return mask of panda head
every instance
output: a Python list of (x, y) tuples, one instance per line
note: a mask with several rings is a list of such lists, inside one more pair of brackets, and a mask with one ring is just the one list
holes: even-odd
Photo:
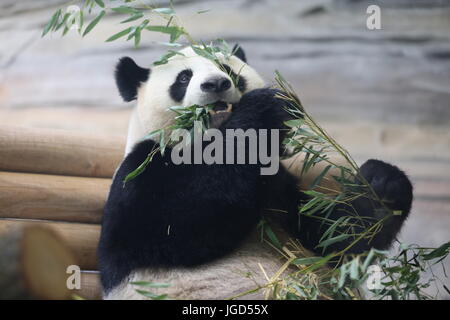
[[(240, 48), (235, 47), (233, 56), (226, 58), (220, 53), (216, 54), (223, 66), (224, 71), (211, 61), (195, 53), (191, 46), (180, 51), (181, 55), (175, 55), (165, 64), (154, 66), (150, 69), (140, 67), (129, 57), (122, 58), (117, 65), (115, 76), (117, 85), (122, 98), (126, 101), (131, 101), (137, 99), (137, 110), (139, 119), (146, 133), (161, 128), (173, 123), (176, 114), (167, 109), (173, 106), (213, 105), (218, 117), (221, 111), (230, 110), (229, 106), (238, 102), (244, 93), (265, 86), (264, 82), (260, 75), (246, 63), (245, 52)], [(232, 80), (233, 74), (238, 76), (236, 86)]]

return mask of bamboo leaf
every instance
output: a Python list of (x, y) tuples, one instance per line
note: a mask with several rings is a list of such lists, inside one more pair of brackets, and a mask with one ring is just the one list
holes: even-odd
[(182, 28), (175, 26), (149, 26), (145, 28), (146, 30), (168, 34), (170, 35), (170, 42), (173, 42), (177, 40), (181, 35), (185, 34), (185, 32)]
[(62, 12), (62, 10), (60, 9), (56, 12), (56, 16), (52, 29), (52, 31), (55, 31), (58, 25), (58, 22), (61, 16)]
[(167, 294), (157, 295), (151, 292), (143, 290), (138, 290), (138, 289), (135, 291), (142, 295), (153, 300), (163, 300), (167, 298), (168, 296)]
[[(332, 253), (314, 262), (304, 269), (301, 270), (301, 273), (304, 274), (309, 273), (327, 264), (335, 255)], [(299, 265), (298, 263), (297, 265)]]
[(450, 247), (450, 242), (448, 242), (444, 244), (430, 252), (431, 253), (426, 254), (423, 256), (424, 260), (431, 260), (436, 258), (441, 257), (445, 255), (448, 255)]
[(330, 238), (319, 243), (316, 247), (317, 248), (325, 248), (332, 244), (343, 241), (344, 240), (350, 238), (348, 237), (352, 237), (352, 235), (348, 234), (342, 234), (335, 237)]
[(263, 224), (264, 231), (265, 233), (268, 237), (272, 243), (274, 245), (278, 248), (280, 248), (282, 247), (280, 242), (279, 241), (277, 237), (267, 222)]
[(149, 133), (142, 138), (141, 141), (147, 140), (161, 133), (162, 131), (163, 133), (163, 129), (159, 129), (155, 130)]
[(444, 284), (443, 287), (447, 293), (448, 294), (450, 294), (450, 291), (448, 287)]
[(136, 49), (139, 45), (141, 38), (141, 31), (138, 29), (137, 29), (134, 35), (134, 45)]
[(300, 213), (310, 216), (315, 214), (316, 212), (320, 211), (322, 212), (325, 206), (327, 206), (329, 203), (329, 199), (323, 198), (319, 198), (318, 201), (304, 211), (300, 211)]
[(333, 235), (337, 227), (340, 226), (338, 227), (344, 226), (344, 221), (345, 221), (350, 218), (349, 217), (343, 216), (339, 218), (323, 233), (323, 234), (319, 242), (323, 241), (324, 239), (331, 238)]
[(154, 288), (166, 288), (171, 286), (171, 284), (167, 283), (159, 283), (143, 281), (136, 281), (134, 282), (130, 282), (130, 284), (140, 286)]
[(58, 9), (53, 15), (44, 28), (43, 32), (41, 36), (42, 37), (46, 35), (52, 28), (55, 25), (58, 20), (58, 19), (61, 14), (61, 9)]
[(292, 261), (292, 264), (297, 265), (310, 265), (320, 261), (323, 260), (323, 257), (308, 257), (306, 258), (298, 258)]
[(134, 8), (125, 6), (118, 6), (120, 7), (111, 8), (113, 11), (118, 13), (125, 14), (134, 14), (141, 11)]
[[(178, 55), (184, 56), (185, 55), (180, 52), (174, 51), (173, 50), (169, 50), (168, 53), (161, 57), (160, 60), (154, 62), (153, 64), (155, 65), (159, 65), (166, 64), (171, 57)], [(179, 114), (182, 114), (175, 110), (176, 107), (171, 107), (170, 110), (175, 111)], [(179, 107), (183, 109), (185, 108), (183, 107)]]
[(141, 12), (138, 12), (134, 14), (130, 17), (120, 22), (121, 24), (126, 23), (134, 21), (139, 19), (143, 17), (145, 15)]
[(205, 50), (204, 49), (197, 46), (191, 46), (191, 47), (194, 51), (194, 52), (203, 57), (209, 60), (213, 60), (213, 61), (217, 59), (215, 55)]
[(79, 21), (78, 31), (81, 35), (81, 31), (84, 23), (84, 15), (83, 10), (80, 10), (79, 13), (80, 20)]
[(179, 43), (162, 42), (158, 42), (158, 44), (165, 46), (172, 47), (182, 47), (183, 45)]
[(339, 279), (337, 285), (338, 288), (342, 288), (344, 286), (347, 273), (347, 267), (346, 265), (342, 265), (339, 269)]
[(135, 35), (137, 28), (136, 26), (132, 26), (130, 31), (126, 40), (128, 41), (134, 37), (135, 37)]
[(303, 193), (312, 197), (319, 197), (321, 198), (325, 196), (323, 193), (313, 190), (305, 190)]
[(307, 211), (313, 207), (315, 205), (321, 201), (321, 198), (317, 197), (312, 199), (303, 206), (302, 207), (300, 211), (300, 213), (303, 213)]
[(144, 171), (147, 166), (151, 161), (153, 157), (153, 152), (151, 152), (140, 166), (127, 175), (124, 180), (124, 183), (126, 183), (133, 179), (134, 179), (138, 176)]
[(159, 138), (160, 136), (159, 146), (160, 144), (160, 151), (163, 156), (166, 148), (165, 137), (165, 133), (164, 128), (160, 135)]
[(362, 266), (363, 273), (364, 271), (365, 273), (367, 269), (375, 255), (375, 253), (374, 249), (371, 249), (368, 254)]
[(300, 175), (301, 176), (302, 176), (308, 171), (309, 167), (309, 162), (310, 154), (308, 153), (306, 153), (303, 164), (302, 169)]
[(302, 119), (294, 119), (283, 122), (285, 125), (291, 128), (294, 128), (302, 126), (304, 124), (304, 120)]
[(66, 15), (65, 13), (62, 20), (54, 29), (54, 31), (56, 31), (60, 29), (66, 22), (68, 18), (70, 15), (70, 13), (66, 13)]
[(98, 5), (99, 6), (102, 8), (105, 8), (105, 5), (103, 1), (101, 0), (95, 0), (95, 1)]
[(353, 280), (358, 280), (359, 278), (359, 258), (357, 257), (353, 259), (350, 265), (350, 278)]
[(123, 30), (115, 34), (106, 40), (106, 42), (111, 42), (120, 38), (132, 32), (133, 28), (134, 27), (130, 27), (128, 28)]
[(332, 165), (328, 165), (318, 176), (314, 179), (309, 188), (311, 189), (315, 189), (317, 185), (319, 185), (324, 177), (332, 167)]
[(166, 15), (174, 15), (175, 13), (175, 11), (171, 8), (156, 8), (152, 10), (154, 12)]
[(82, 36), (84, 37), (85, 36), (96, 26), (105, 14), (106, 13), (103, 9), (89, 24), (86, 28)]
[(65, 36), (70, 29), (69, 27), (65, 26), (64, 30), (63, 31), (62, 36)]

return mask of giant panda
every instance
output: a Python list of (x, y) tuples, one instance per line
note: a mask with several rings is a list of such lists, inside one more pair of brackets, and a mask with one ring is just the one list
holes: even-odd
[[(131, 116), (126, 155), (115, 174), (105, 206), (98, 252), (100, 275), (105, 299), (138, 299), (144, 297), (137, 293), (134, 281), (169, 282), (171, 287), (163, 289), (154, 288), (155, 292), (168, 293), (170, 298), (223, 299), (253, 287), (264, 278), (255, 266), (261, 264), (270, 272), (278, 270), (280, 262), (272, 253), (261, 247), (255, 231), (265, 207), (275, 208), (288, 213), (279, 221), (289, 234), (296, 236), (305, 247), (314, 250), (323, 232), (321, 224), (315, 219), (298, 216), (298, 205), (307, 201), (307, 196), (298, 190), (298, 179), (282, 166), (277, 174), (265, 177), (260, 174), (261, 164), (173, 164), (168, 148), (164, 154), (157, 153), (142, 174), (124, 184), (125, 177), (142, 163), (158, 142), (152, 138), (142, 139), (147, 133), (173, 123), (175, 114), (167, 109), (175, 105), (187, 106), (213, 104), (216, 112), (211, 117), (212, 125), (223, 133), (228, 129), (285, 129), (284, 123), (290, 117), (283, 107), (285, 103), (277, 95), (277, 91), (266, 86), (261, 76), (247, 64), (244, 51), (239, 47), (231, 58), (217, 54), (226, 70), (219, 69), (213, 62), (197, 54), (189, 47), (182, 50), (165, 64), (142, 69), (128, 56), (119, 60), (115, 75), (120, 94), (125, 101), (137, 100), (137, 105)], [(361, 168), (362, 173), (382, 199), (387, 199), (391, 209), (403, 211), (402, 215), (389, 217), (376, 237), (370, 241), (362, 239), (351, 249), (350, 253), (358, 253), (373, 247), (381, 249), (388, 248), (410, 212), (412, 198), (412, 186), (407, 176), (396, 167), (379, 160), (369, 160)], [(360, 214), (377, 220), (383, 218), (383, 213), (366, 198), (358, 198), (352, 204)], [(348, 242), (342, 241), (329, 246), (324, 254), (345, 248)], [(337, 205), (328, 218), (337, 220), (343, 213)], [(230, 76), (232, 72), (241, 74), (235, 86)], [(253, 274), (252, 280), (245, 276), (245, 267)]]

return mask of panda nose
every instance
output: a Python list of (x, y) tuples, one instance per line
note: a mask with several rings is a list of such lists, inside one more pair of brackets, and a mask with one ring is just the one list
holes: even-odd
[(210, 79), (205, 82), (202, 83), (200, 87), (201, 87), (202, 91), (207, 92), (214, 92), (218, 93), (223, 92), (230, 88), (231, 86), (231, 81), (228, 79), (224, 77), (220, 77), (218, 78), (214, 78)]

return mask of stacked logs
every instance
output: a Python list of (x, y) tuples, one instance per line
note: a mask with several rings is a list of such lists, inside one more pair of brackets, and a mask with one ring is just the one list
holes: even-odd
[[(23, 287), (19, 291), (28, 292), (30, 297), (45, 298), (65, 298), (74, 293), (86, 299), (100, 298), (100, 291), (97, 272), (90, 272), (96, 270), (96, 249), (100, 231), (101, 216), (113, 173), (123, 157), (124, 143), (123, 137), (102, 136), (69, 132), (60, 130), (8, 127), (1, 127), (0, 132), (0, 262), (3, 268), (0, 272), (0, 287), (14, 280), (15, 275), (5, 273), (8, 268), (2, 265), (10, 265), (17, 273), (17, 287)], [(56, 284), (48, 284), (53, 290), (35, 289), (46, 287), (42, 280), (50, 270), (42, 271), (53, 262), (55, 268), (66, 269), (66, 264), (77, 264), (83, 270), (80, 290), (69, 293), (61, 287), (62, 276), (48, 277), (61, 280)], [(42, 252), (42, 259), (34, 252)]]
[[(69, 299), (75, 295), (88, 299), (96, 299), (101, 297), (97, 268), (96, 248), (99, 239), (101, 218), (112, 177), (123, 156), (125, 145), (124, 137), (103, 136), (75, 133), (59, 130), (7, 127), (0, 127), (0, 299), (22, 298)], [(67, 266), (76, 264), (82, 269), (81, 290), (68, 290), (66, 283), (68, 277)], [(268, 256), (262, 248), (260, 252), (244, 253), (244, 258), (252, 259), (252, 255)], [(299, 169), (286, 161), (285, 166), (292, 170)], [(223, 262), (233, 265), (232, 256), (230, 261)], [(212, 267), (211, 275), (217, 271)]]

